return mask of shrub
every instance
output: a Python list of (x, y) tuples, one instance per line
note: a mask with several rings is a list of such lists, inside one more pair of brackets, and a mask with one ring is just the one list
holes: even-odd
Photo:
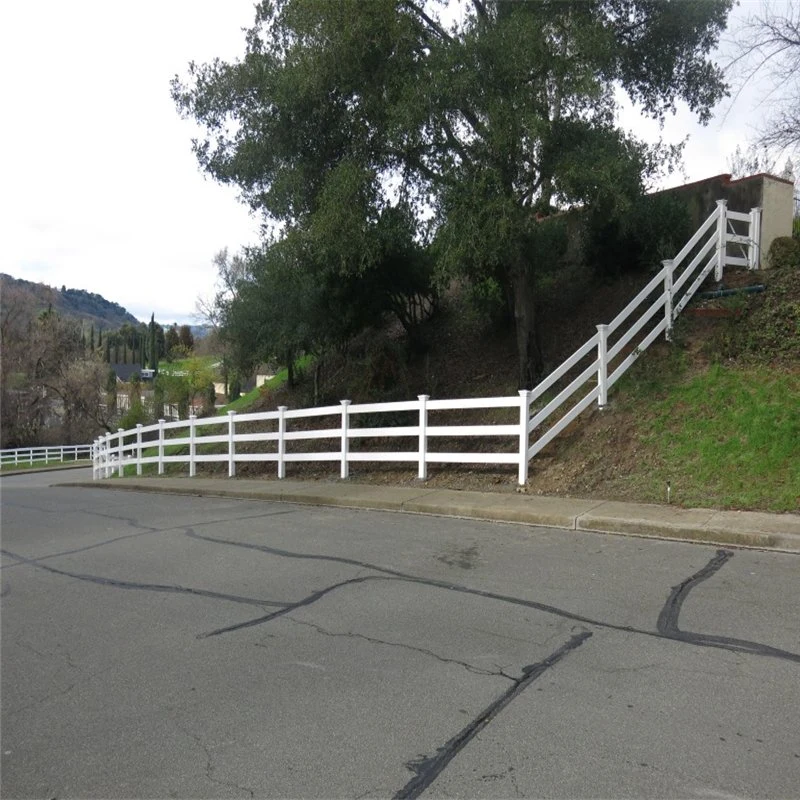
[(779, 237), (774, 239), (770, 246), (767, 257), (767, 263), (770, 268), (781, 269), (787, 269), (791, 268), (796, 269), (800, 268), (800, 240), (790, 237)]

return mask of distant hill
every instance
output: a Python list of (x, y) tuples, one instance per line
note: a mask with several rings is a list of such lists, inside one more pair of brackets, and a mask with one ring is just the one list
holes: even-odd
[(12, 277), (0, 272), (0, 302), (5, 305), (12, 298), (17, 302), (28, 304), (36, 311), (45, 310), (50, 306), (62, 316), (82, 320), (94, 325), (99, 330), (117, 329), (124, 324), (138, 325), (140, 321), (119, 304), (105, 299), (101, 295), (84, 290), (63, 287), (58, 289), (46, 285)]

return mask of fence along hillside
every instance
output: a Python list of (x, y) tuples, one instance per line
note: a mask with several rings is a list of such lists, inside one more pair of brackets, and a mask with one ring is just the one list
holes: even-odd
[[(429, 464), (494, 464), (516, 468), (519, 485), (527, 483), (529, 461), (584, 411), (595, 403), (601, 408), (607, 404), (610, 390), (643, 352), (662, 334), (670, 340), (674, 321), (710, 274), (720, 281), (725, 267), (731, 265), (758, 269), (761, 210), (755, 207), (748, 213), (730, 211), (722, 199), (685, 246), (656, 273), (622, 311), (606, 323), (534, 389), (520, 391), (514, 396), (433, 400), (427, 395), (400, 402), (355, 404), (343, 399), (339, 405), (300, 409), (279, 408), (274, 411), (242, 414), (165, 422), (101, 436), (93, 445), (93, 473), (96, 480), (133, 471), (141, 475), (143, 466), (153, 464), (162, 475), (167, 464), (186, 464), (190, 477), (197, 474), (198, 464), (226, 463), (228, 476), (235, 477), (237, 462), (274, 462), (278, 479), (286, 478), (288, 464), (303, 462), (331, 462), (338, 465), (340, 479), (347, 478), (352, 463), (385, 462), (416, 464), (419, 479), (426, 479)], [(447, 412), (469, 410), (481, 413), (484, 424), (447, 424)], [(491, 444), (478, 450), (469, 444), (481, 438)], [(237, 451), (237, 446), (248, 443), (248, 452)], [(399, 448), (386, 446), (392, 440)]]

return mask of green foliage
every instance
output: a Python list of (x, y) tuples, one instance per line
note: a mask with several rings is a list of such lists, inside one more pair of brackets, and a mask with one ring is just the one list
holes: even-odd
[(777, 237), (771, 243), (767, 257), (767, 264), (772, 269), (800, 269), (800, 239), (792, 237)]
[[(534, 313), (539, 275), (556, 269), (557, 256), (533, 257), (541, 232), (533, 215), (576, 204), (603, 208), (605, 216), (616, 220), (633, 207), (644, 179), (675, 158), (675, 149), (650, 149), (614, 126), (615, 88), (622, 87), (645, 114), (660, 119), (682, 98), (704, 121), (724, 91), (721, 71), (707, 59), (724, 25), (732, 0), (658, 3), (647, 0), (602, 0), (596, 3), (528, 3), (488, 0), (466, 5), (458, 23), (452, 26), (439, 16), (445, 5), (424, 5), (398, 0), (279, 0), (261, 5), (242, 60), (190, 66), (189, 84), (173, 81), (173, 97), (180, 110), (207, 130), (194, 149), (202, 167), (220, 181), (235, 184), (251, 207), (281, 225), (282, 237), (251, 256), (252, 270), (225, 302), (227, 335), (239, 364), (275, 352), (289, 364), (301, 348), (319, 353), (369, 324), (387, 308), (386, 296), (399, 292), (407, 309), (428, 281), (424, 259), (396, 257), (411, 250), (392, 241), (388, 258), (380, 227), (389, 209), (407, 207), (415, 244), (427, 241), (423, 219), (432, 225), (438, 273), (446, 280), (455, 274), (502, 288), (515, 310), (521, 382), (529, 382), (537, 348)], [(274, 321), (278, 308), (289, 320)], [(411, 282), (394, 276), (409, 272)]]
[(178, 337), (180, 346), (183, 348), (184, 352), (188, 354), (192, 353), (194, 346), (194, 337), (189, 325), (181, 325), (178, 329)]
[(137, 424), (146, 424), (150, 421), (147, 413), (140, 400), (139, 402), (132, 402), (130, 409), (123, 414), (118, 423), (119, 427), (128, 430), (136, 427)]
[(178, 333), (177, 323), (167, 329), (165, 333), (164, 354), (167, 361), (171, 361), (178, 357), (182, 357), (179, 353), (180, 339)]
[(663, 193), (641, 197), (624, 215), (609, 218), (601, 207), (588, 213), (585, 225), (584, 258), (598, 276), (614, 278), (631, 271), (644, 271), (660, 267), (660, 261), (674, 256), (691, 236), (691, 224), (688, 206), (682, 199)]
[(800, 363), (800, 285), (797, 266), (787, 266), (769, 269), (763, 273), (767, 288), (763, 294), (742, 296), (734, 299), (743, 313), (730, 319), (707, 343), (706, 350), (714, 358), (724, 361), (736, 361), (749, 364), (766, 365), (784, 364), (789, 366)]

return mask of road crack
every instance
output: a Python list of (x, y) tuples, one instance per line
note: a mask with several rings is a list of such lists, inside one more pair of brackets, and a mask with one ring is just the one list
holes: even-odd
[(442, 656), (430, 650), (398, 642), (393, 642), (376, 638), (353, 632), (336, 632), (330, 631), (314, 623), (295, 619), (289, 616), (288, 620), (295, 624), (311, 627), (319, 633), (326, 636), (351, 638), (360, 639), (373, 644), (395, 647), (420, 653), (434, 658), (443, 663), (456, 664), (475, 674), (487, 676), (501, 677), (513, 682), (518, 681), (512, 676), (507, 674), (499, 667), (496, 671), (479, 668), (467, 662)]

